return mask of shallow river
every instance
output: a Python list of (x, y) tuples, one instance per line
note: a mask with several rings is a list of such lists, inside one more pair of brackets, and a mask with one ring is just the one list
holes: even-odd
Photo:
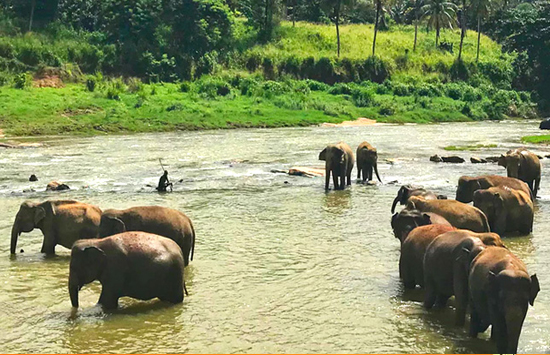
[[(539, 133), (536, 122), (471, 123), (465, 124), (417, 125), (380, 125), (350, 128), (308, 128), (190, 132), (85, 138), (45, 138), (46, 147), (21, 150), (0, 150), (0, 352), (190, 352), (194, 353), (239, 352), (271, 353), (408, 352), (432, 353), (451, 352), (496, 352), (496, 348), (488, 341), (489, 331), (478, 339), (469, 339), (466, 328), (454, 327), (452, 301), (446, 309), (427, 312), (422, 307), (422, 291), (405, 292), (398, 277), (399, 244), (390, 230), (390, 206), (401, 183), (420, 184), (453, 198), (458, 176), (506, 172), (495, 164), (438, 164), (427, 161), (431, 154), (445, 154), (444, 145), (499, 144), (475, 153), (457, 152), (464, 157), (496, 155), (518, 145), (520, 136)], [(123, 297), (119, 311), (104, 314), (96, 305), (101, 285), (95, 283), (84, 287), (80, 293), (80, 310), (72, 312), (67, 288), (69, 251), (57, 245), (57, 257), (45, 258), (40, 252), (42, 236), (38, 230), (20, 236), (17, 250), (25, 249), (14, 258), (9, 258), (10, 230), (19, 205), (25, 200), (43, 200), (67, 197), (99, 205), (103, 209), (157, 204), (182, 210), (193, 220), (197, 234), (195, 259), (185, 271), (189, 296), (178, 306), (155, 301), (143, 302)], [(523, 259), (531, 273), (537, 273), (542, 289), (527, 315), (519, 345), (519, 352), (550, 352), (550, 219), (550, 181), (543, 176), (533, 235), (504, 240), (514, 252)], [(316, 158), (326, 144), (343, 140), (354, 148), (365, 139), (378, 148), (380, 175), (386, 184), (375, 186), (354, 185), (345, 191), (324, 193), (324, 178), (295, 177), (271, 173), (270, 169), (282, 169), (297, 165), (323, 165)], [(158, 161), (161, 156), (172, 180), (181, 180), (170, 195), (151, 192), (162, 172)], [(50, 180), (61, 180), (74, 188), (68, 192), (42, 192)], [(29, 175), (36, 174), (40, 182), (28, 182)], [(536, 148), (538, 152), (550, 153), (550, 149)], [(38, 192), (22, 192), (33, 187)]]

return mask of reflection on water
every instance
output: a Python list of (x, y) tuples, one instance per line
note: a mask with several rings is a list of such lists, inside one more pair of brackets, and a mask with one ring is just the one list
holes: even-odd
[[(0, 150), (0, 307), (0, 349), (5, 352), (341, 352), (495, 352), (488, 332), (470, 340), (466, 328), (454, 327), (453, 301), (448, 307), (428, 312), (422, 308), (422, 290), (405, 291), (398, 277), (399, 244), (390, 229), (390, 206), (401, 183), (419, 184), (452, 198), (459, 175), (504, 174), (504, 169), (494, 164), (438, 164), (427, 161), (432, 154), (445, 155), (444, 146), (498, 143), (498, 147), (472, 153), (456, 152), (463, 157), (497, 155), (518, 145), (520, 136), (537, 133), (538, 122), (469, 123), (465, 124), (417, 125), (383, 125), (349, 128), (311, 128), (193, 132), (85, 138), (47, 138), (48, 146), (36, 149)], [(84, 287), (80, 293), (81, 308), (76, 313), (71, 309), (67, 286), (69, 250), (57, 246), (57, 257), (47, 258), (39, 253), (42, 241), (39, 231), (20, 235), (17, 257), (8, 256), (11, 226), (21, 201), (67, 198), (90, 202), (104, 208), (124, 208), (134, 205), (162, 205), (185, 211), (195, 223), (197, 240), (194, 260), (184, 272), (189, 295), (179, 306), (152, 300), (147, 303), (123, 297), (116, 312), (105, 313), (96, 305), (101, 287), (97, 282)], [(527, 316), (518, 349), (522, 352), (550, 351), (550, 281), (549, 261), (550, 195), (543, 175), (541, 197), (537, 202), (534, 230), (531, 236), (505, 239), (506, 245), (524, 260), (532, 273), (537, 272), (542, 290)], [(293, 166), (322, 166), (317, 154), (326, 144), (344, 140), (354, 148), (365, 139), (378, 148), (380, 177), (386, 182), (397, 180), (398, 184), (367, 186), (355, 183), (344, 191), (324, 192), (324, 178), (307, 178), (270, 173), (270, 169), (284, 169)], [(162, 172), (157, 159), (161, 158), (174, 182), (174, 193), (160, 194), (152, 192)], [(61, 180), (74, 189), (61, 193), (43, 192), (50, 180)], [(28, 182), (30, 174), (37, 174), (39, 182)]]

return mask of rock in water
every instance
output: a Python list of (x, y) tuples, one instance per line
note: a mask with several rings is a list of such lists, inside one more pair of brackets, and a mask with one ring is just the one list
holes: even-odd
[(550, 118), (549, 118), (542, 120), (539, 126), (539, 129), (544, 130), (550, 130)]
[(437, 154), (430, 157), (430, 161), (435, 162), (443, 162), (442, 158), (438, 155)]
[(38, 181), (38, 179), (36, 175), (34, 174), (33, 174), (29, 177), (29, 181), (33, 182)]
[(471, 163), (475, 164), (486, 163), (487, 163), (487, 160), (482, 158), (476, 157), (471, 157), (470, 159)]
[(46, 191), (58, 191), (69, 190), (70, 188), (69, 186), (63, 183), (61, 183), (57, 181), (53, 181), (47, 184)]

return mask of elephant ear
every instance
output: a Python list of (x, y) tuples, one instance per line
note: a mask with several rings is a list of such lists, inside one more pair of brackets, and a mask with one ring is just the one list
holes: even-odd
[(326, 161), (327, 148), (326, 148), (322, 150), (319, 155), (319, 160)]
[(502, 211), (504, 207), (504, 200), (500, 194), (501, 193), (496, 193), (492, 196), (494, 196), (493, 202), (495, 207), (495, 213), (498, 217)]
[(426, 225), (432, 224), (431, 217), (429, 214), (425, 213), (422, 214), (423, 222)]
[(85, 266), (88, 270), (92, 270), (96, 267), (102, 267), (105, 260), (106, 255), (103, 250), (97, 247), (93, 246), (86, 246), (81, 249), (84, 259)]
[(125, 224), (120, 218), (109, 216), (104, 216), (107, 221), (109, 235), (112, 235), (122, 233), (127, 231)]
[(537, 274), (535, 274), (531, 276), (531, 280), (530, 297), (529, 302), (532, 307), (534, 304), (535, 299), (537, 295), (540, 290), (540, 287), (538, 279), (536, 275)]
[(499, 288), (497, 276), (494, 272), (490, 271), (489, 272), (487, 276), (487, 290), (486, 290), (489, 297), (487, 297), (488, 301), (493, 305), (497, 302), (499, 290)]
[(44, 208), (40, 206), (39, 206), (37, 207), (36, 207), (34, 215), (34, 223), (35, 225), (39, 223), (40, 221), (46, 217), (46, 212)]

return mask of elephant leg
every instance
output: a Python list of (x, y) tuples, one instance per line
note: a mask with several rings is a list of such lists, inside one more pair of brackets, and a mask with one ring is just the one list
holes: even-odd
[(539, 189), (540, 185), (540, 180), (542, 179), (538, 178), (536, 179), (535, 179), (533, 195), (535, 198), (537, 195), (537, 193)]
[(340, 174), (340, 189), (345, 189), (346, 183), (346, 172), (344, 168), (342, 168)]
[(99, 299), (98, 304), (102, 305), (105, 309), (113, 310), (118, 308), (118, 301), (119, 297), (111, 290), (107, 287), (103, 286), (101, 294)]
[(448, 300), (450, 297), (450, 296), (442, 294), (438, 294), (436, 298), (436, 306), (439, 308), (444, 308), (447, 304)]
[(325, 190), (329, 191), (330, 175), (330, 170), (328, 169), (326, 169), (325, 176)]
[(44, 237), (42, 246), (41, 251), (41, 253), (51, 254), (55, 254), (55, 247), (56, 245), (55, 238), (52, 233), (47, 232), (49, 233), (44, 233)]
[(339, 189), (338, 176), (334, 170), (333, 169), (332, 173), (334, 189), (337, 190)]
[(478, 313), (475, 308), (476, 307), (472, 307), (471, 311), (470, 326), (469, 332), (471, 337), (476, 338), (478, 334), (481, 327), (481, 321)]
[(367, 169), (368, 168), (364, 167), (362, 169), (362, 182), (365, 183), (363, 182), (367, 181)]
[(361, 179), (361, 175), (362, 169), (358, 164), (357, 169), (357, 180), (360, 180)]
[(429, 283), (431, 282), (425, 282), (425, 292), (424, 307), (429, 310), (433, 307), (436, 301), (437, 296), (434, 287)]
[(414, 279), (414, 275), (412, 274), (412, 270), (408, 266), (402, 256), (400, 257), (399, 266), (399, 271), (400, 277), (403, 281), (405, 289), (413, 289), (416, 287), (416, 283)]
[(373, 169), (372, 165), (369, 165), (368, 168), (368, 181), (374, 180), (373, 179)]
[(465, 322), (466, 311), (468, 304), (468, 286), (467, 281), (468, 275), (464, 273), (466, 275), (461, 275), (455, 272), (454, 283), (453, 287), (455, 293), (456, 315), (455, 325), (459, 326), (463, 326)]
[(348, 174), (347, 172), (347, 185), (350, 186), (351, 184), (351, 172), (350, 170)]

